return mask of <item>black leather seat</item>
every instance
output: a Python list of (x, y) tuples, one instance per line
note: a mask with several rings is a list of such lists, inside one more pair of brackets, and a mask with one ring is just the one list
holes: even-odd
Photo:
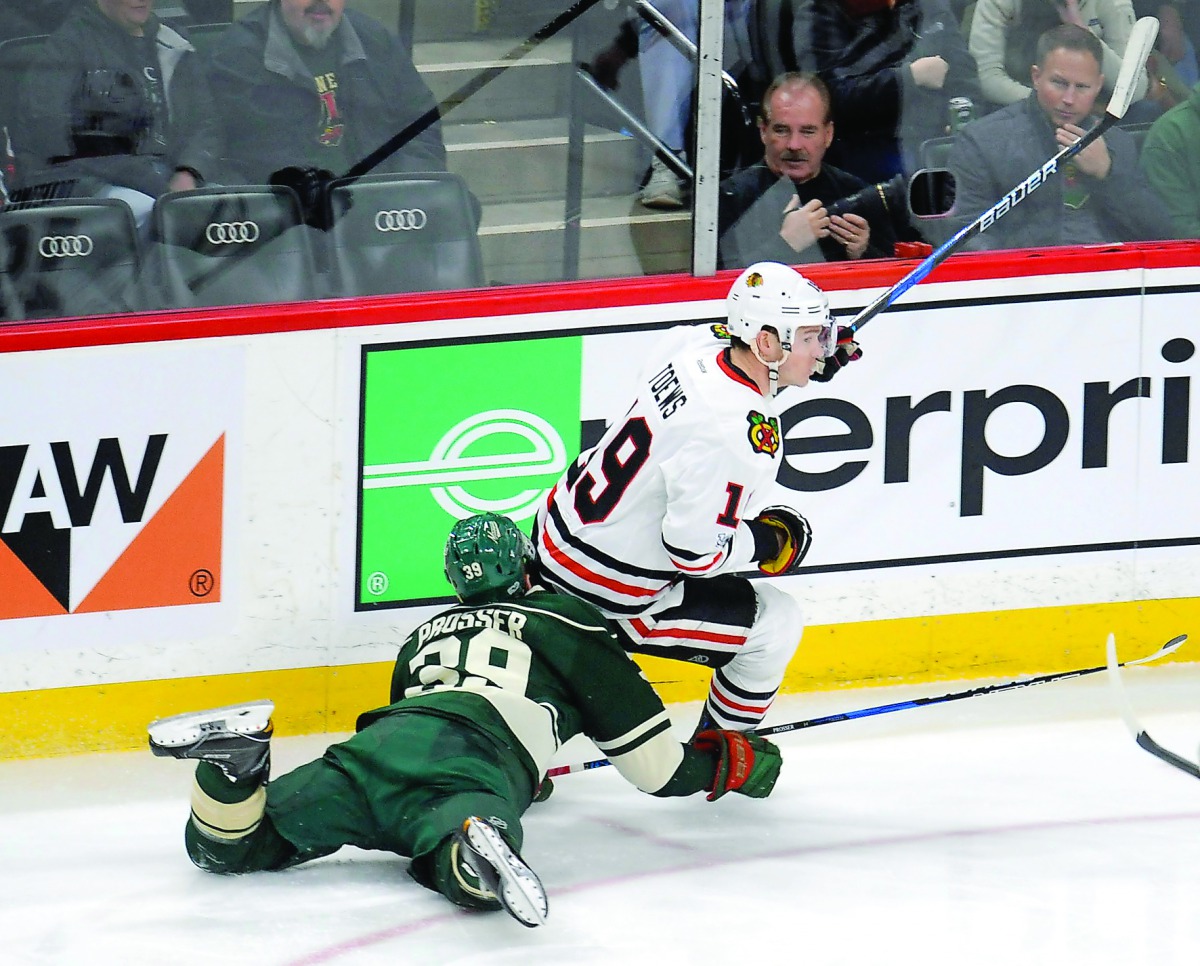
[(208, 55), (230, 27), (230, 22), (214, 22), (208, 23), (185, 24), (182, 29), (198, 52), (203, 55)]
[(1136, 155), (1139, 159), (1152, 123), (1146, 122), (1140, 122), (1123, 125), (1124, 129), (1130, 134), (1133, 139), (1136, 151)]
[(377, 175), (332, 181), (327, 190), (328, 242), (336, 295), (352, 296), (476, 287), (485, 284), (473, 200), (461, 176), (443, 172), (405, 175)]
[(927, 139), (922, 142), (920, 150), (920, 164), (922, 168), (932, 169), (937, 168), (946, 168), (951, 150), (955, 140), (953, 135)]
[(241, 187), (210, 187), (163, 195), (157, 201), (153, 216), (155, 245), (151, 253), (155, 268), (154, 275), (166, 305), (180, 307), (247, 304), (307, 300), (321, 295), (317, 281), (314, 230), (305, 225), (299, 199), (291, 189), (279, 186), (249, 186)]
[(3, 301), (5, 318), (12, 320), (92, 315), (135, 310), (140, 307), (136, 292), (141, 258), (133, 216), (126, 203), (113, 199), (72, 199), (14, 204), (0, 210), (0, 297)]

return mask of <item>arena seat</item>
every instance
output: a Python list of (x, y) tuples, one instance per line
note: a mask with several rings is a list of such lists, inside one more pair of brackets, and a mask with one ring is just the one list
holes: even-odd
[(920, 167), (930, 169), (947, 167), (950, 152), (956, 138), (952, 135), (929, 138), (922, 142), (920, 149)]
[(1150, 129), (1152, 126), (1152, 122), (1140, 122), (1123, 125), (1121, 125), (1132, 137), (1138, 158), (1140, 156)]
[(215, 47), (230, 26), (227, 22), (211, 23), (185, 24), (182, 29), (199, 54), (206, 55)]
[(163, 195), (156, 203), (153, 215), (155, 244), (149, 254), (153, 269), (150, 283), (158, 285), (167, 304), (174, 307), (252, 304), (303, 300), (320, 297), (313, 230), (305, 225), (298, 196), (285, 186), (208, 187)]
[(6, 320), (93, 315), (134, 310), (140, 307), (137, 294), (141, 257), (133, 216), (126, 203), (113, 199), (70, 199), (12, 204), (0, 211), (0, 295)]
[(326, 194), (329, 254), (334, 276), (335, 294), (351, 296), (475, 287), (484, 285), (482, 261), (472, 198), (462, 178), (452, 173), (436, 172), (405, 175), (375, 175), (354, 179), (337, 179), (330, 184)]

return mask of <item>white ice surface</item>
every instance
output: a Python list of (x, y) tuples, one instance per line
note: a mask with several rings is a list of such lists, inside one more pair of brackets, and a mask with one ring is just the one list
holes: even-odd
[[(550, 894), (550, 920), (542, 929), (525, 929), (503, 914), (467, 914), (407, 879), (402, 858), (353, 850), (283, 873), (221, 878), (193, 869), (181, 848), (192, 765), (136, 753), (0, 763), (0, 963), (7, 964), (518, 964), (714, 964), (719, 962), (837, 964), (1171, 966), (1200, 964), (1200, 782), (1139, 750), (1117, 715), (1103, 675), (829, 725), (781, 736), (785, 769), (770, 799), (657, 800), (627, 787), (611, 767), (562, 777), (553, 798), (527, 813), (525, 857), (541, 876)], [(1195, 761), (1200, 733), (1200, 667), (1128, 668), (1128, 691), (1144, 726), (1165, 746)], [(782, 698), (768, 721), (786, 721), (958, 689), (958, 684)], [(330, 738), (277, 739), (276, 772), (316, 756)], [(695, 720), (696, 706), (673, 708), (681, 733)], [(590, 758), (590, 746), (575, 745), (575, 757)]]

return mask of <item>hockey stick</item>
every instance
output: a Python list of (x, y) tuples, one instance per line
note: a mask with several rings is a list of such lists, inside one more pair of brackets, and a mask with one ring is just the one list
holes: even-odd
[(911, 271), (858, 313), (846, 327), (851, 335), (855, 333), (912, 287), (919, 283), (969, 239), (985, 231), (1056, 173), (1059, 165), (1081, 152), (1103, 134), (1111, 125), (1124, 116), (1133, 98), (1137, 79), (1144, 66), (1158, 32), (1159, 22), (1155, 17), (1143, 17), (1136, 22), (1130, 34), (1123, 61), (1104, 115), (1094, 127), (1075, 142), (1065, 147), (973, 221), (955, 233)]
[[(755, 729), (754, 734), (766, 737), (833, 723), (879, 715), (1058, 681), (1080, 677), (1104, 671), (1109, 667), (1105, 664), (1096, 667), (1058, 672), (998, 684), (982, 686), (937, 696), (924, 697), (782, 724)], [(1186, 633), (1173, 638), (1152, 654), (1142, 658), (1123, 662), (1118, 666), (1130, 666), (1148, 663), (1159, 659), (1177, 650), (1187, 639)], [(610, 765), (608, 759), (598, 759), (587, 762), (553, 767), (546, 772), (548, 778)]]
[(1122, 665), (1117, 661), (1115, 635), (1109, 634), (1107, 641), (1107, 666), (1109, 679), (1117, 706), (1126, 724), (1138, 745), (1146, 751), (1163, 761), (1195, 777), (1200, 779), (1200, 766), (1164, 748), (1151, 738), (1135, 717), (1131, 703), (1125, 691), (1118, 668)]

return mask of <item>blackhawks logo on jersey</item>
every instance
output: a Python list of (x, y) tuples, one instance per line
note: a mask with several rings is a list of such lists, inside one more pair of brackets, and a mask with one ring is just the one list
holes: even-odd
[(718, 339), (728, 341), (731, 337), (727, 324), (722, 322), (713, 324), (710, 328), (713, 335)]
[(780, 445), (780, 435), (778, 419), (774, 417), (768, 417), (756, 411), (751, 410), (747, 415), (748, 427), (748, 439), (755, 452), (762, 453), (773, 456), (778, 452)]

